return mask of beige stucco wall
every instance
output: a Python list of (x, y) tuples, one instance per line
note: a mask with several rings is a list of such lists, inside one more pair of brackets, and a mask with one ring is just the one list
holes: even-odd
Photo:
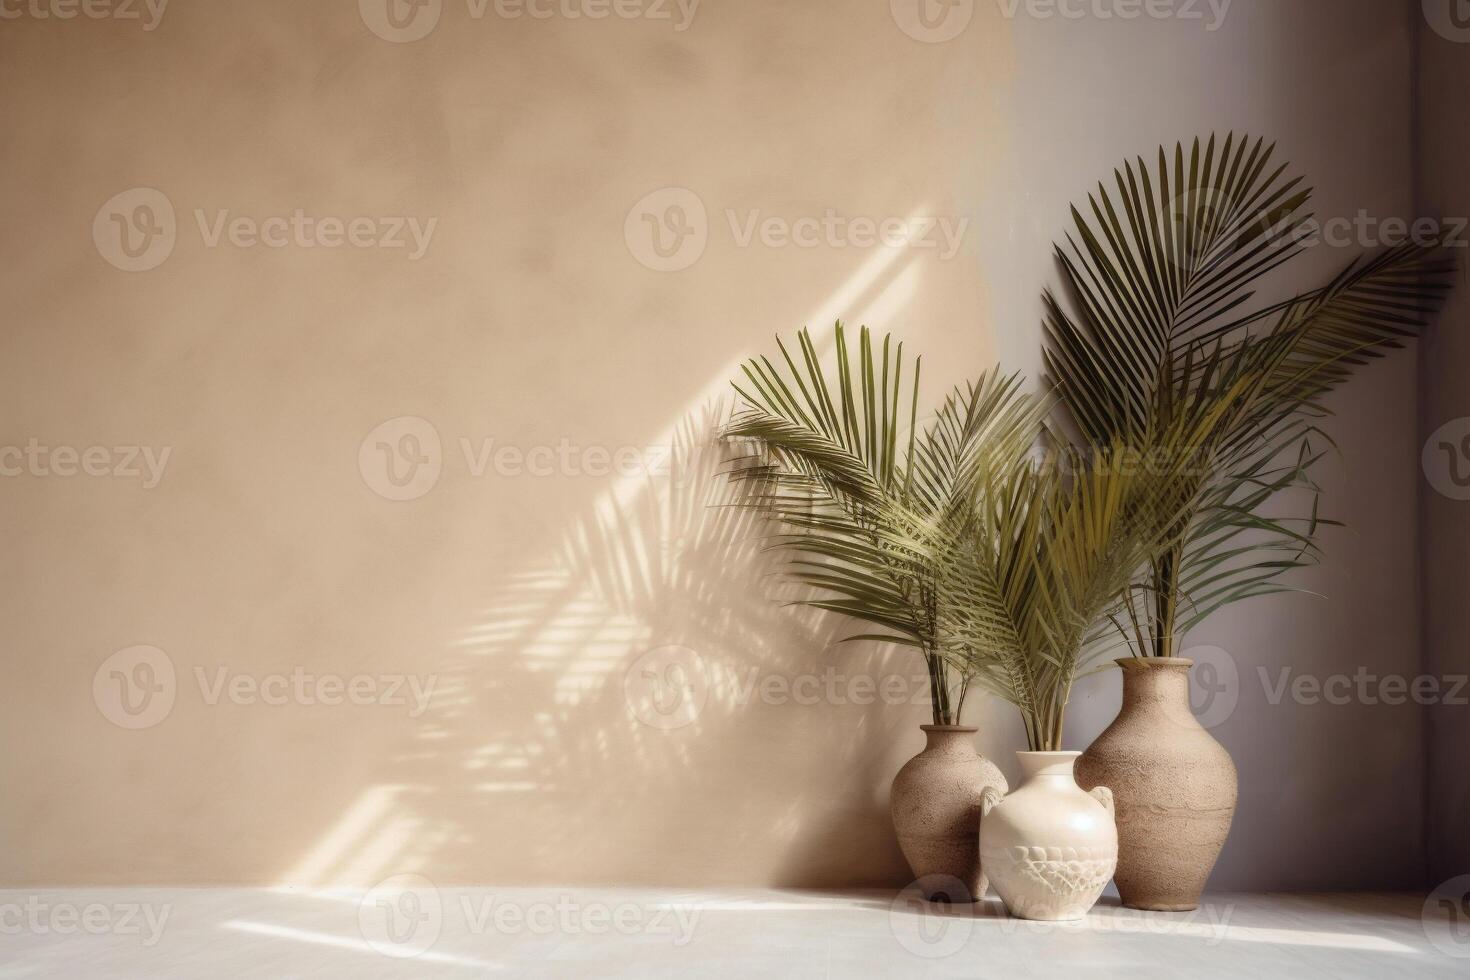
[[(924, 352), (930, 397), (995, 361), (1035, 371), (1041, 290), (1067, 207), (1122, 156), (1198, 132), (1242, 128), (1271, 135), (1318, 182), (1323, 213), (1408, 211), (1410, 15), (1396, 3), (1235, 1), (1223, 23), (1010, 17), (982, 0), (958, 36), (929, 44), (902, 2), (730, 0), (634, 7), (670, 17), (512, 19), (447, 0), (431, 33), (407, 44), (383, 39), (351, 2), (177, 0), (158, 22), (24, 17), (0, 22), (1, 289), (8, 310), (0, 348), (0, 447), (74, 447), (1, 480), (7, 677), (0, 716), (0, 880), (10, 884), (368, 882), (409, 870), (451, 882), (897, 883), (906, 875), (885, 814), (888, 781), (919, 744), (925, 709), (758, 693), (806, 674), (913, 675), (914, 663), (832, 645), (836, 626), (767, 602), (760, 563), (709, 510), (708, 459), (670, 480), (660, 450), (704, 426), (737, 361), (806, 323), (871, 322)], [(1286, 662), (1313, 673), (1417, 664), (1414, 364), (1403, 358), (1377, 369), (1339, 403), (1341, 455), (1325, 475), (1336, 513), (1355, 528), (1330, 540), (1331, 565), (1310, 580), (1328, 600), (1279, 599), (1221, 617), (1197, 638), (1230, 651), (1242, 678), (1236, 710), (1216, 728), (1243, 771), (1242, 809), (1217, 880), (1225, 886), (1388, 885), (1416, 880), (1422, 842), (1417, 711), (1268, 704), (1254, 669)], [(632, 709), (654, 673), (686, 650), (705, 671), (705, 705), (693, 723), (667, 730)], [(783, 245), (758, 222), (825, 218), (934, 218), (933, 249), (872, 246), (861, 224), (818, 231), (817, 247)], [(413, 216), (423, 247), (303, 246), (287, 224), (214, 238), (221, 219), (291, 217), (297, 209), (370, 239)], [(1117, 679), (1103, 675), (1080, 688), (1070, 737), (1080, 748), (1112, 717)], [(1011, 770), (1020, 730), (1006, 707), (976, 701), (981, 746)], [(642, 215), (680, 227), (677, 203), (705, 250), (659, 259)], [(114, 447), (147, 447), (162, 477), (64, 475), (94, 445), (93, 470), (127, 469)], [(112, 198), (135, 187), (164, 194), (177, 223), (131, 258), (114, 220), (167, 229), (158, 197)], [(390, 481), (378, 443), (428, 460), (405, 488)], [(118, 678), (163, 685), (147, 715), (126, 714)], [(603, 453), (659, 472), (608, 477)], [(1317, 255), (1308, 264), (1322, 275), (1343, 256)]]

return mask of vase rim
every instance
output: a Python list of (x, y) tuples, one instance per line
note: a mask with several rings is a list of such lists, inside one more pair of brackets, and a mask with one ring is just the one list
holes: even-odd
[(955, 725), (942, 725), (927, 724), (919, 726), (923, 732), (936, 732), (977, 733), (979, 729), (973, 726)]
[(1121, 669), (1145, 669), (1155, 667), (1192, 667), (1195, 663), (1194, 659), (1184, 658), (1144, 657), (1130, 656), (1129, 657), (1119, 658), (1114, 661)]
[(1017, 750), (1016, 755), (1020, 758), (1032, 758), (1051, 757), (1058, 760), (1067, 759), (1075, 759), (1083, 755), (1081, 751), (1066, 750), (1048, 751)]

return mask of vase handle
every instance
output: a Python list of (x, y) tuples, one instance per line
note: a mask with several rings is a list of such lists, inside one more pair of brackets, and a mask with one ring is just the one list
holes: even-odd
[(1104, 786), (1097, 786), (1090, 790), (1089, 794), (1101, 804), (1108, 812), (1110, 816), (1115, 816), (1115, 810), (1113, 793), (1110, 789)]
[(993, 808), (1003, 800), (1003, 794), (993, 786), (987, 786), (983, 788), (981, 800), (982, 818), (990, 813)]

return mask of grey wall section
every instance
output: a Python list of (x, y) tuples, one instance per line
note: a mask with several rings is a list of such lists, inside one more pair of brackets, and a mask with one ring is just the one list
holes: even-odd
[[(1463, 465), (1466, 461), (1458, 439), (1470, 426), (1470, 346), (1470, 291), (1466, 284), (1466, 252), (1462, 249), (1460, 285), (1440, 324), (1421, 347), (1422, 431), (1433, 465), (1421, 491), (1425, 599), (1425, 673), (1433, 677), (1470, 675), (1470, 646), (1464, 631), (1470, 611), (1470, 502), (1442, 494), (1450, 453)], [(1419, 31), (1419, 119), (1417, 144), (1420, 211), (1426, 215), (1470, 216), (1470, 122), (1464, 107), (1470, 92), (1470, 30), (1448, 36), (1426, 26)], [(1429, 709), (1427, 755), (1429, 776), (1427, 828), (1430, 886), (1470, 871), (1470, 769), (1466, 760), (1470, 744), (1470, 709), (1462, 704), (1439, 704)]]
[[(1369, 0), (1278, 3), (1237, 0), (1217, 32), (1198, 22), (1163, 20), (1105, 24), (1039, 20), (1017, 22), (1015, 87), (1005, 95), (1011, 114), (1011, 174), (990, 188), (980, 213), (1005, 217), (988, 231), (982, 262), (998, 283), (1026, 284), (993, 294), (1001, 358), (1009, 365), (1039, 373), (1037, 287), (1055, 278), (1046, 245), (1064, 230), (1068, 207), (1126, 156), (1197, 133), (1247, 131), (1279, 140), (1280, 153), (1315, 185), (1314, 211), (1323, 218), (1367, 212), (1382, 219), (1412, 212), (1411, 126), (1413, 25), (1407, 5)], [(1415, 356), (1411, 349), (1368, 369), (1334, 399), (1330, 429), (1341, 449), (1321, 466), (1327, 512), (1348, 526), (1324, 534), (1325, 562), (1296, 583), (1325, 597), (1284, 595), (1226, 609), (1187, 637), (1184, 656), (1203, 654), (1234, 672), (1236, 705), (1213, 705), (1214, 733), (1233, 754), (1242, 779), (1238, 816), (1211, 885), (1218, 888), (1413, 887), (1422, 877), (1422, 710), (1414, 705), (1298, 703), (1290, 695), (1274, 698), (1284, 672), (1322, 679), (1363, 669), (1378, 675), (1417, 673), (1420, 653), (1416, 546), (1412, 529), (1418, 491)], [(1121, 683), (1112, 669), (1081, 684), (1069, 715), (1069, 747), (1082, 748), (1114, 717)], [(1317, 286), (1360, 250), (1319, 246), (1267, 291), (1275, 293)]]

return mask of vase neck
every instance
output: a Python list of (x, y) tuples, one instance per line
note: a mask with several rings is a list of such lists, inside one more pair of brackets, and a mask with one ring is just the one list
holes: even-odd
[(1186, 725), (1194, 719), (1190, 705), (1190, 688), (1189, 673), (1194, 661), (1178, 658), (1126, 658), (1118, 662), (1123, 672), (1123, 712), (1166, 713)]
[(1018, 751), (1017, 756), (1023, 776), (1023, 783), (1037, 782), (1075, 784), (1073, 769), (1074, 762), (1082, 753), (1074, 751), (1042, 752)]
[(935, 754), (971, 757), (978, 755), (974, 743), (974, 737), (978, 729), (967, 726), (946, 726), (926, 725), (921, 727), (926, 734), (927, 742), (924, 750), (926, 754)]

